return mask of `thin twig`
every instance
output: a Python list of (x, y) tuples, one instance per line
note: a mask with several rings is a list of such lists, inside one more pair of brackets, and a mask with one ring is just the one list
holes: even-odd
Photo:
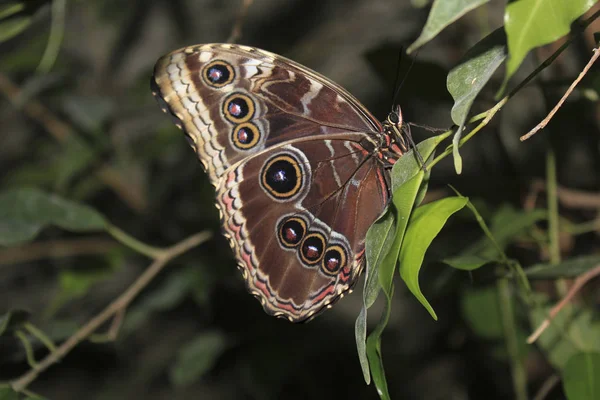
[[(564, 186), (557, 185), (557, 195), (561, 205), (568, 208), (587, 209), (600, 209), (600, 193), (596, 192), (588, 192), (564, 187)], [(546, 190), (546, 183), (542, 180), (537, 179), (531, 183), (530, 190), (525, 202), (526, 208), (530, 209), (534, 208), (539, 192)]]
[(228, 39), (227, 38), (227, 43), (235, 43), (241, 38), (243, 25), (249, 8), (252, 4), (254, 0), (243, 0), (242, 6), (238, 14), (230, 35)]
[(599, 265), (580, 276), (575, 280), (573, 285), (561, 301), (551, 309), (548, 316), (531, 335), (527, 339), (527, 343), (531, 344), (535, 342), (539, 337), (547, 328), (556, 316), (571, 300), (587, 282), (600, 274), (600, 265)]
[(100, 237), (85, 238), (62, 240), (52, 240), (37, 242), (33, 242), (22, 246), (5, 248), (0, 250), (0, 265), (7, 265), (34, 261), (39, 259), (69, 257), (85, 255), (91, 255), (104, 254), (120, 245), (113, 240)]
[(558, 374), (554, 374), (547, 378), (535, 395), (533, 400), (544, 400), (556, 385), (560, 382), (561, 378)]
[[(511, 98), (525, 86), (531, 82), (539, 73), (553, 63), (560, 54), (567, 49), (581, 31), (585, 30), (590, 24), (600, 16), (600, 9), (583, 22), (577, 29), (572, 31), (567, 40), (550, 56), (513, 89), (492, 108), (471, 118), (468, 122), (470, 124), (482, 119), (484, 120), (460, 140), (458, 146), (461, 147), (477, 133), (487, 125), (495, 115), (508, 101)], [(447, 156), (453, 152), (453, 146), (450, 145), (438, 156), (433, 160), (429, 166), (431, 168)]]
[[(49, 109), (39, 101), (35, 99), (29, 98), (23, 103), (21, 99), (22, 94), (22, 90), (5, 75), (0, 72), (0, 91), (16, 108), (20, 109), (29, 117), (37, 122), (44, 127), (46, 131), (60, 143), (65, 143), (71, 135), (75, 135), (74, 130), (66, 123), (59, 118)], [(119, 197), (133, 209), (139, 212), (144, 211), (147, 207), (147, 202), (142, 192), (126, 178), (122, 176), (118, 170), (105, 164), (95, 171), (96, 176), (106, 185), (112, 189)]]
[(161, 257), (156, 259), (129, 287), (128, 289), (112, 302), (102, 311), (61, 344), (55, 351), (50, 353), (33, 368), (15, 380), (11, 382), (11, 387), (18, 392), (22, 392), (30, 383), (36, 379), (38, 375), (52, 365), (60, 360), (78, 344), (92, 334), (104, 323), (117, 314), (122, 310), (127, 308), (132, 301), (164, 267), (169, 261), (190, 249), (207, 241), (213, 235), (209, 232), (201, 232), (186, 239), (168, 249)]
[(569, 87), (558, 103), (556, 105), (550, 112), (537, 126), (532, 129), (526, 134), (520, 137), (520, 141), (524, 141), (528, 139), (540, 130), (546, 127), (546, 126), (563, 104), (568, 96), (571, 94), (575, 87), (587, 73), (590, 68), (600, 55), (599, 49), (595, 48), (593, 51), (593, 55), (588, 63), (579, 75), (575, 80)]

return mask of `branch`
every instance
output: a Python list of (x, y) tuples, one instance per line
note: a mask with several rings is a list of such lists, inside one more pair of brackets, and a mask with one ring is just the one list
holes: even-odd
[(240, 10), (239, 14), (238, 14), (235, 22), (229, 37), (227, 40), (227, 43), (236, 43), (240, 38), (242, 34), (242, 28), (249, 8), (252, 4), (254, 0), (243, 0), (242, 8)]
[[(564, 187), (564, 186), (557, 185), (557, 195), (559, 200), (564, 207), (582, 209), (600, 209), (600, 193), (596, 192), (588, 192)], [(530, 209), (534, 209), (539, 192), (540, 192), (546, 189), (546, 183), (542, 180), (537, 179), (532, 182), (529, 193), (526, 198), (525, 203), (525, 208)]]
[(578, 277), (564, 298), (555, 306), (551, 310), (548, 316), (539, 326), (527, 339), (527, 343), (530, 344), (534, 343), (548, 327), (557, 314), (565, 307), (584, 285), (593, 278), (600, 275), (600, 265), (599, 265)]
[(0, 265), (6, 265), (34, 261), (39, 259), (69, 257), (84, 255), (104, 254), (120, 245), (113, 240), (102, 237), (90, 237), (88, 238), (61, 240), (50, 240), (30, 243), (22, 246), (5, 248), (0, 251)]
[(10, 383), (14, 391), (21, 392), (26, 389), (28, 385), (36, 379), (40, 373), (44, 371), (53, 364), (60, 360), (74, 348), (74, 347), (93, 333), (104, 323), (113, 317), (118, 317), (119, 313), (126, 309), (133, 300), (163, 268), (168, 262), (192, 248), (206, 242), (213, 235), (209, 232), (201, 232), (186, 239), (168, 249), (158, 258), (131, 284), (127, 290), (111, 303), (102, 311), (77, 331), (57, 348), (56, 351), (50, 353), (33, 368), (15, 380)]
[(546, 127), (546, 126), (556, 113), (562, 106), (567, 97), (571, 94), (575, 87), (587, 73), (593, 64), (598, 58), (600, 55), (599, 49), (595, 48), (593, 51), (593, 55), (588, 63), (579, 75), (575, 80), (569, 87), (566, 92), (557, 104), (543, 120), (526, 134), (520, 137), (520, 141), (524, 141), (528, 139), (540, 130)]

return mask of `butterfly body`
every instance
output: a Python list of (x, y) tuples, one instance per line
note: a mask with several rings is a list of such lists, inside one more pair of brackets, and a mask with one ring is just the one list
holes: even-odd
[(168, 54), (157, 62), (152, 83), (154, 95), (187, 136), (215, 188), (224, 232), (234, 252), (249, 291), (257, 297), (267, 313), (297, 322), (309, 319), (341, 297), (356, 281), (364, 266), (365, 238), (368, 229), (384, 210), (390, 198), (389, 171), (394, 163), (407, 149), (398, 130), (401, 123), (400, 109), (381, 124), (348, 92), (319, 74), (288, 59), (251, 47), (223, 44), (210, 44), (188, 47)]

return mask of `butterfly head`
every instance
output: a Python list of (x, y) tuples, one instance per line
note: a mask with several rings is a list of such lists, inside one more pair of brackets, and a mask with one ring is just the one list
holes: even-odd
[(388, 136), (391, 141), (399, 147), (402, 153), (406, 152), (409, 148), (407, 138), (407, 127), (403, 123), (403, 119), (401, 109), (399, 105), (396, 105), (392, 111), (389, 114), (385, 121), (383, 121), (383, 131), (386, 136)]

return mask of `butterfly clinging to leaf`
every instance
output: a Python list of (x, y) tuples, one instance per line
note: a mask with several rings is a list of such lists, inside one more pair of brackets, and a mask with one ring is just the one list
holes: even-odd
[(226, 44), (208, 44), (188, 47), (169, 53), (157, 62), (152, 80), (153, 92), (164, 110), (172, 115), (177, 125), (184, 131), (216, 190), (216, 203), (220, 213), (224, 234), (228, 239), (249, 290), (261, 303), (267, 313), (297, 322), (307, 320), (331, 305), (353, 286), (365, 265), (365, 237), (368, 229), (384, 211), (390, 199), (390, 168), (407, 150), (399, 106), (381, 123), (354, 97), (338, 85), (319, 74), (291, 60), (256, 48)]

